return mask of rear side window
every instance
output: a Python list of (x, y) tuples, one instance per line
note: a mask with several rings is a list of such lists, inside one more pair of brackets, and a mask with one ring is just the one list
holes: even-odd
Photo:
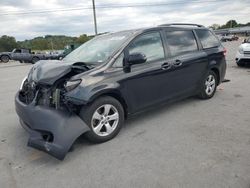
[(202, 29), (198, 29), (200, 30), (196, 30), (196, 33), (201, 42), (202, 45), (204, 49), (209, 48), (218, 47), (220, 44), (217, 38), (213, 35), (211, 31)]
[(21, 50), (17, 49), (17, 51), (16, 49), (14, 53), (21, 53)]
[(197, 51), (198, 49), (197, 43), (194, 36), (193, 31), (189, 30), (185, 30), (183, 31), (166, 31), (166, 33), (167, 43), (170, 49), (171, 55), (174, 56), (186, 53), (187, 52)]

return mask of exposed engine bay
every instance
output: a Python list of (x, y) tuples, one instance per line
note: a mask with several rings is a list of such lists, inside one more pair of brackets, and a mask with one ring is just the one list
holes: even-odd
[[(39, 64), (39, 66), (34, 66), (31, 70), (27, 78), (23, 83), (20, 93), (20, 100), (26, 104), (30, 104), (36, 96), (36, 105), (41, 105), (58, 109), (70, 107), (68, 109), (72, 110), (72, 105), (64, 98), (64, 94), (68, 91), (66, 85), (70, 78), (78, 74), (80, 74), (94, 68), (94, 66), (85, 64), (80, 62), (65, 66), (60, 65), (58, 62), (51, 62), (43, 64)], [(49, 69), (49, 75), (46, 71), (46, 69)], [(56, 71), (51, 70), (51, 66)], [(46, 82), (47, 79), (50, 82)], [(57, 66), (54, 64), (59, 64)], [(53, 79), (50, 77), (53, 76)]]
[(81, 79), (73, 80), (74, 76), (85, 72), (94, 68), (94, 66), (83, 63), (63, 63), (59, 61), (41, 61), (34, 65), (30, 71), (27, 78), (23, 81), (20, 89), (16, 95), (15, 100), (16, 111), (20, 119), (21, 125), (29, 132), (30, 136), (28, 142), (28, 146), (30, 146), (46, 152), (61, 160), (63, 159), (76, 139), (85, 132), (89, 131), (89, 127), (85, 123), (78, 115), (79, 105), (75, 105), (72, 101), (66, 99), (65, 94), (72, 90), (81, 83)]

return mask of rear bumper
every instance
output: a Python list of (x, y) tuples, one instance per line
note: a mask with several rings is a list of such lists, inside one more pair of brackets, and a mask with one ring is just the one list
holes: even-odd
[(63, 160), (72, 145), (77, 138), (81, 135), (89, 130), (89, 128), (78, 115), (75, 114), (66, 110), (58, 110), (51, 108), (35, 105), (34, 102), (28, 105), (19, 100), (19, 91), (15, 97), (15, 105), (16, 111), (20, 119), (20, 122), (23, 128), (28, 132), (30, 136), (28, 142), (28, 146), (44, 151), (58, 159)]

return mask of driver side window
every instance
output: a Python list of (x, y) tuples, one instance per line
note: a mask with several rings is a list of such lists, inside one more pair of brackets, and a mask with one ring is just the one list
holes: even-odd
[(164, 50), (160, 34), (159, 32), (153, 32), (151, 33), (145, 34), (140, 36), (133, 41), (131, 45), (130, 43), (129, 49), (128, 47), (129, 54), (136, 53), (141, 53), (145, 55), (146, 55), (147, 61), (145, 62), (151, 62), (161, 60), (165, 58)]

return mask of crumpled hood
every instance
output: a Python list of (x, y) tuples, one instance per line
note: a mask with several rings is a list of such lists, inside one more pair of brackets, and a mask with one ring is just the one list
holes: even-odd
[(33, 81), (37, 83), (45, 84), (49, 85), (53, 85), (54, 82), (71, 71), (72, 64), (70, 61), (70, 63), (57, 60), (44, 60), (37, 62), (31, 69), (28, 75), (28, 82)]

